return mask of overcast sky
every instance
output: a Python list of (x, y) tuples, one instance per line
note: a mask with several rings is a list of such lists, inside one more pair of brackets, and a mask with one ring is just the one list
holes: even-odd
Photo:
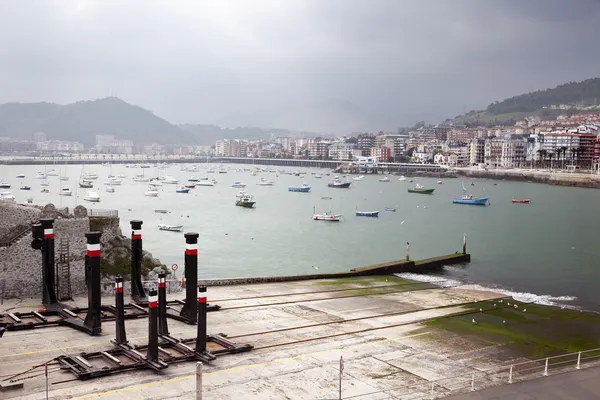
[[(489, 102), (528, 91), (600, 75), (600, 0), (241, 0), (237, 1), (63, 0), (1, 0), (0, 9), (0, 103), (45, 101), (63, 103), (106, 97), (112, 93), (126, 101), (148, 109), (174, 123), (213, 123), (235, 125), (303, 124), (296, 120), (318, 110), (353, 110), (380, 119), (380, 125), (370, 129), (388, 129), (423, 118), (439, 118), (486, 106)], [(312, 126), (307, 122), (307, 126), (286, 126), (300, 129)]]

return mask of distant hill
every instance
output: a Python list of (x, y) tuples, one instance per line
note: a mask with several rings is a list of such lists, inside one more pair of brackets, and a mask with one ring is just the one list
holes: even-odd
[(597, 104), (600, 99), (600, 78), (593, 78), (578, 82), (571, 82), (563, 84), (551, 89), (540, 90), (512, 97), (499, 102), (495, 102), (489, 105), (486, 110), (489, 114), (495, 115), (520, 112), (533, 112), (539, 109), (553, 105), (568, 104)]
[(115, 97), (109, 97), (91, 101), (83, 101), (66, 105), (61, 105), (50, 103), (9, 103), (0, 105), (0, 136), (20, 138), (25, 140), (30, 139), (35, 132), (45, 132), (50, 140), (58, 140), (79, 141), (87, 148), (95, 145), (95, 134), (112, 134), (117, 139), (131, 140), (138, 144), (155, 143), (192, 144), (197, 143), (193, 135), (173, 125), (149, 111), (137, 106), (129, 104)]

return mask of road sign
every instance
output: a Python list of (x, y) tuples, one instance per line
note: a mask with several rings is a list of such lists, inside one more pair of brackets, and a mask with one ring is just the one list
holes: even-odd
[(178, 269), (178, 265), (176, 264), (172, 264), (172, 267), (171, 267), (173, 271), (176, 271)]

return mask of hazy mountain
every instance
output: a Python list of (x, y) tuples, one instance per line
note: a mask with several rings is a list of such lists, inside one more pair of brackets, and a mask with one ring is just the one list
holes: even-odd
[(214, 145), (217, 140), (226, 139), (252, 139), (256, 140), (263, 139), (270, 139), (270, 130), (251, 127), (240, 127), (233, 129), (224, 128), (214, 125), (192, 124), (179, 125), (179, 128), (192, 134), (197, 144), (206, 146), (210, 145)]
[(0, 136), (5, 136), (31, 140), (33, 132), (45, 132), (50, 140), (65, 140), (82, 142), (86, 148), (95, 146), (95, 134), (112, 134), (117, 139), (124, 139), (133, 140), (136, 144), (153, 143), (185, 143), (192, 144), (196, 142), (193, 135), (156, 116), (152, 112), (137, 106), (131, 105), (115, 97), (110, 97), (91, 101), (83, 101), (66, 105), (61, 105), (46, 103), (11, 103), (0, 105)]

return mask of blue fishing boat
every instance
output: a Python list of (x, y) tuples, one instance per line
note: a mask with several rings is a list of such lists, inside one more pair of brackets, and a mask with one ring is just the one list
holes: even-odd
[(175, 192), (180, 193), (187, 193), (191, 190), (188, 188), (182, 187), (175, 190), (177, 191)]
[(356, 210), (356, 216), (374, 217), (378, 217), (379, 211), (360, 211)]
[(485, 206), (488, 202), (489, 198), (481, 198), (475, 197), (471, 194), (467, 194), (463, 182), (462, 190), (463, 188), (463, 193), (461, 197), (459, 198), (454, 198), (452, 199), (452, 203), (456, 204), (477, 205), (481, 205)]
[(310, 191), (312, 187), (307, 184), (303, 184), (301, 187), (297, 187), (293, 186), (288, 187), (288, 191), (293, 192), (301, 192), (306, 193)]

